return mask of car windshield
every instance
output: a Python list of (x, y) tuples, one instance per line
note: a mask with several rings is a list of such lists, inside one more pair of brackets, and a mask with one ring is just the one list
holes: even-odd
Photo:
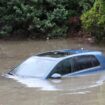
[(39, 77), (46, 78), (46, 77), (54, 67), (57, 63), (55, 60), (47, 59), (48, 58), (36, 57), (32, 57), (28, 59), (18, 66), (8, 74), (18, 75), (17, 76), (32, 77)]

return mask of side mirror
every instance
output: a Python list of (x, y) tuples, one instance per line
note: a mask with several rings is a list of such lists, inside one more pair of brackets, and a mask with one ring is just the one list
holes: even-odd
[(55, 73), (50, 77), (53, 79), (60, 79), (61, 78), (61, 74)]

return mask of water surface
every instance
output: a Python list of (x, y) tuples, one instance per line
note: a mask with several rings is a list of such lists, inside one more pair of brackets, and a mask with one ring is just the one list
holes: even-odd
[[(34, 78), (20, 78), (16, 77), (6, 78), (2, 76), (0, 76), (0, 105), (105, 105), (105, 82), (104, 84), (105, 78), (105, 72), (100, 72), (93, 74), (85, 76), (78, 77), (64, 78), (60, 79), (62, 80), (42, 80)], [(0, 44), (0, 75), (2, 75), (10, 71), (10, 69), (14, 67), (19, 64), (28, 57), (35, 54), (46, 51), (55, 50), (65, 49), (76, 48), (83, 48), (97, 50), (103, 51), (105, 54), (105, 48), (104, 46), (102, 47), (90, 44), (87, 42), (81, 40), (75, 41), (77, 40), (49, 40), (47, 41), (1, 41)], [(10, 78), (15, 78), (13, 79)]]

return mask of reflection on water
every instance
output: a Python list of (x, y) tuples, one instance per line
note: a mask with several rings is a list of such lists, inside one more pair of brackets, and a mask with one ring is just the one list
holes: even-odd
[(14, 79), (23, 84), (27, 87), (34, 88), (38, 88), (42, 90), (53, 91), (58, 89), (53, 85), (50, 83), (50, 81), (42, 79), (32, 78), (21, 78), (14, 76), (8, 75), (5, 77)]
[[(40, 90), (49, 91), (69, 91), (69, 94), (76, 94), (76, 92), (79, 94), (84, 94), (89, 92), (90, 91), (86, 91), (84, 90), (96, 87), (103, 85), (104, 81), (105, 81), (105, 77), (102, 76), (103, 73), (105, 73), (105, 72), (99, 72), (97, 73), (99, 74), (96, 73), (88, 75), (80, 76), (76, 77), (76, 76), (74, 77), (58, 79), (44, 80), (46, 79), (30, 78), (20, 77), (9, 75), (5, 75), (5, 77), (14, 79), (22, 84), (23, 84), (27, 87), (32, 88), (39, 88)], [(72, 92), (74, 91), (75, 93)]]
[[(104, 85), (105, 77), (105, 72), (100, 73), (102, 72), (94, 74), (85, 76), (74, 77), (68, 78), (63, 78), (60, 80), (44, 80), (29, 78), (21, 78), (17, 77), (5, 78), (2, 76), (0, 76), (0, 105), (105, 105), (105, 83)], [(103, 47), (92, 45), (86, 42), (83, 42), (83, 40), (51, 40), (47, 41), (0, 41), (0, 75), (4, 74), (10, 71), (9, 69), (19, 64), (25, 59), (34, 54), (46, 51), (57, 50), (64, 49), (77, 48), (81, 48), (97, 50), (102, 50), (105, 54), (105, 49), (104, 45)], [(16, 80), (14, 80), (10, 78), (14, 78)]]

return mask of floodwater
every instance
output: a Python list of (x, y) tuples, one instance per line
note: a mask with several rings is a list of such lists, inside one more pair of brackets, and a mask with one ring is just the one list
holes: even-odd
[(105, 48), (104, 46), (102, 47), (90, 44), (89, 43), (88, 41), (84, 41), (80, 40), (76, 41), (77, 40), (57, 40), (37, 41), (33, 41), (27, 40), (29, 41), (0, 41), (0, 76), (0, 105), (105, 105), (105, 72), (98, 72), (94, 74), (87, 75), (79, 77), (64, 78), (57, 80), (44, 80), (33, 78), (24, 78), (12, 77), (12, 76), (8, 78), (3, 77), (2, 75), (8, 72), (14, 67), (19, 64), (24, 60), (32, 55), (42, 52), (46, 51), (55, 50), (65, 49), (76, 48), (81, 48), (97, 50), (103, 51), (105, 54)]

